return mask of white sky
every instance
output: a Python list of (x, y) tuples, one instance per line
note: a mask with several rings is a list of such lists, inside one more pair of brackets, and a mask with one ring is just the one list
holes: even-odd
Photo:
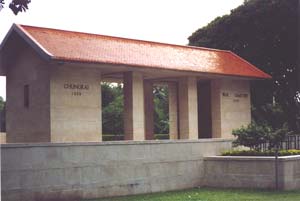
[[(218, 16), (229, 14), (231, 10), (242, 4), (244, 0), (86, 0), (82, 1), (76, 0), (53, 0), (49, 1), (43, 0), (33, 0), (29, 5), (29, 10), (25, 13), (20, 13), (16, 17), (8, 7), (11, 0), (5, 0), (6, 3), (5, 8), (0, 11), (0, 40), (1, 42), (11, 25), (15, 23), (70, 30), (131, 38), (184, 45), (188, 43), (187, 38), (196, 30), (204, 26)], [(5, 77), (0, 76), (0, 96), (6, 98), (5, 87)]]

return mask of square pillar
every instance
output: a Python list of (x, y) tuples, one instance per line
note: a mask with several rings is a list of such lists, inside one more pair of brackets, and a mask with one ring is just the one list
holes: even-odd
[(151, 81), (144, 81), (144, 87), (145, 105), (145, 139), (148, 140), (153, 140), (154, 138), (154, 105), (153, 86), (153, 82)]
[(179, 83), (178, 93), (179, 109), (179, 121), (180, 139), (198, 139), (198, 114), (197, 93), (197, 81), (196, 77), (183, 77), (185, 78), (180, 78)]
[(124, 75), (124, 126), (125, 140), (145, 140), (145, 122), (144, 118), (145, 114), (144, 105), (144, 96), (143, 77), (141, 73), (137, 72), (125, 72)]
[(168, 88), (169, 112), (169, 138), (172, 139), (178, 139), (178, 92), (177, 94), (178, 88), (176, 83), (168, 83)]

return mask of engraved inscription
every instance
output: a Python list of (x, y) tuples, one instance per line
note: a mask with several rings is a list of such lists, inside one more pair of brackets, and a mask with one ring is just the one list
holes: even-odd
[(75, 91), (77, 92), (72, 92), (72, 95), (75, 96), (81, 96), (81, 92), (79, 92)]
[(240, 98), (247, 98), (248, 96), (248, 94), (241, 93), (237, 93), (236, 92), (235, 97)]
[(248, 98), (249, 95), (246, 93), (232, 93), (232, 94), (229, 92), (222, 92), (222, 96), (225, 97), (232, 97), (232, 101), (236, 103), (241, 101), (242, 98)]
[(83, 93), (79, 90), (89, 90), (89, 85), (85, 84), (81, 84), (75, 83), (77, 84), (71, 83), (65, 83), (63, 87), (65, 88), (63, 89), (67, 89), (72, 90), (71, 95), (74, 96), (81, 96), (82, 94)]
[(225, 97), (229, 97), (229, 93), (228, 92), (224, 92), (221, 94)]
[(72, 89), (85, 90), (89, 90), (89, 85), (83, 84), (79, 84), (65, 83), (64, 86), (65, 89)]

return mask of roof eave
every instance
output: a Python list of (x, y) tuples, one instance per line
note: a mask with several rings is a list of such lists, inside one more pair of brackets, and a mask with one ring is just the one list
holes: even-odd
[(235, 56), (236, 57), (242, 61), (248, 64), (250, 68), (251, 67), (254, 70), (260, 74), (260, 76), (255, 76), (255, 78), (262, 79), (272, 79), (272, 76), (267, 73), (266, 73), (255, 66), (243, 58), (231, 51), (227, 51), (231, 53), (231, 55)]
[(0, 51), (2, 51), (7, 41), (12, 33), (13, 32), (15, 31), (21, 38), (25, 40), (25, 42), (29, 44), (43, 59), (48, 60), (46, 61), (52, 60), (53, 56), (50, 52), (49, 52), (37, 41), (24, 29), (19, 25), (17, 24), (13, 24), (3, 40), (0, 46)]
[[(196, 73), (208, 75), (224, 77), (225, 78), (236, 78), (250, 80), (261, 80), (272, 79), (272, 78), (269, 74), (264, 73), (270, 77), (258, 76), (249, 76), (245, 75), (229, 74), (214, 73), (208, 72), (203, 72), (187, 70), (172, 69), (168, 69), (157, 66), (148, 66), (144, 65), (143, 68), (147, 68), (152, 70), (159, 69), (163, 70), (178, 71), (185, 73)], [(100, 62), (89, 60), (76, 60), (69, 58), (59, 57), (53, 56), (52, 59), (53, 62), (58, 62), (74, 64), (81, 64), (102, 65), (100, 64), (119, 65), (126, 66), (134, 68), (141, 67), (141, 65), (135, 64), (116, 63), (104, 62)], [(155, 69), (152, 68), (155, 67)]]

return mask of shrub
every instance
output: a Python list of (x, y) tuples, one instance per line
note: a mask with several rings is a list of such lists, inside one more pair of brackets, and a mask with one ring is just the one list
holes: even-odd
[(260, 145), (264, 143), (268, 143), (268, 149), (271, 150), (274, 148), (278, 148), (280, 143), (284, 140), (287, 135), (291, 133), (288, 128), (286, 123), (285, 123), (280, 127), (276, 128), (272, 128), (272, 127), (267, 125), (267, 124), (258, 125), (258, 124), (254, 122), (253, 122), (246, 127), (243, 127), (239, 129), (233, 130), (232, 134), (236, 137), (237, 137), (235, 141), (233, 142), (233, 146), (244, 146), (248, 147), (252, 150), (256, 150), (257, 152), (260, 148)]
[[(264, 151), (250, 150), (235, 150), (231, 151), (227, 151), (222, 153), (222, 156), (273, 156), (275, 155), (275, 151), (273, 150)], [(300, 155), (300, 150), (279, 150), (278, 155), (281, 156), (298, 155)]]
[(271, 130), (270, 127), (269, 127), (265, 125), (259, 125), (254, 122), (253, 122), (246, 127), (242, 126), (240, 129), (236, 129), (232, 131), (232, 134), (236, 137), (237, 137), (235, 141), (233, 143), (234, 146), (244, 146), (248, 147), (252, 150), (257, 150), (259, 149), (259, 145), (266, 142), (266, 133), (270, 131)]

